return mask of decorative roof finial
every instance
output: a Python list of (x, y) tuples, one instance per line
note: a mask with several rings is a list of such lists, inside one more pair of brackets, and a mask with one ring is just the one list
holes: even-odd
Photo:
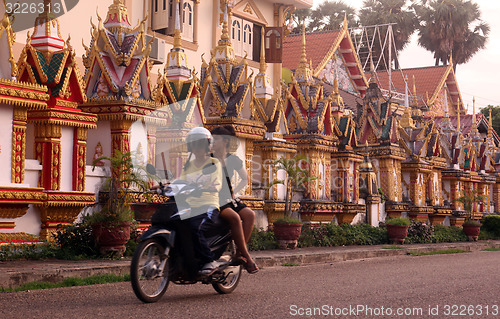
[(176, 0), (174, 4), (176, 8), (174, 38), (174, 42), (173, 47), (168, 54), (166, 63), (165, 67), (165, 71), (166, 77), (170, 80), (177, 80), (179, 79), (184, 81), (188, 80), (191, 76), (191, 71), (188, 66), (187, 61), (187, 56), (182, 48), (181, 43), (180, 17), (179, 6), (179, 0)]
[(176, 8), (175, 22), (174, 39), (174, 45), (173, 43), (174, 48), (179, 49), (181, 48), (181, 35), (180, 16), (179, 7), (180, 3), (179, 0), (176, 0), (175, 6)]
[(477, 124), (476, 121), (475, 104), (475, 97), (473, 97), (473, 113), (472, 124), (472, 128), (471, 130), (472, 134), (476, 135), (478, 132)]
[(489, 140), (490, 139), (493, 137), (493, 132), (492, 115), (492, 107), (489, 107), (489, 123), (488, 132), (487, 136)]
[(224, 63), (226, 62), (233, 63), (235, 62), (235, 55), (234, 50), (232, 47), (229, 35), (228, 26), (228, 5), (227, 1), (224, 1), (224, 18), (222, 26), (222, 32), (220, 40), (218, 41), (218, 45), (215, 49), (215, 61)]
[(298, 67), (297, 68), (295, 73), (295, 77), (297, 80), (297, 82), (307, 83), (311, 83), (313, 78), (312, 75), (312, 71), (310, 65), (307, 60), (306, 51), (305, 27), (305, 22), (302, 26), (302, 43), (301, 56)]
[(272, 98), (273, 94), (273, 90), (269, 76), (268, 77), (266, 73), (267, 67), (265, 60), (265, 32), (264, 28), (261, 28), (261, 44), (260, 63), (260, 67), (259, 72), (256, 76), (254, 80), (255, 96), (258, 98)]
[(37, 49), (43, 51), (55, 51), (60, 50), (64, 48), (65, 42), (62, 38), (60, 31), (59, 22), (55, 15), (52, 11), (52, 7), (51, 0), (44, 0), (44, 10), (35, 20), (35, 28), (32, 36), (31, 37), (31, 45)]
[(114, 28), (121, 29), (123, 28), (131, 30), (132, 26), (129, 20), (128, 12), (127, 8), (124, 3), (124, 0), (113, 0), (113, 4), (110, 5), (108, 9), (107, 18), (103, 25), (107, 28)]
[(305, 21), (302, 26), (302, 42), (301, 53), (301, 57), (299, 63), (303, 63), (307, 64), (306, 47), (305, 30)]
[(263, 74), (266, 73), (267, 67), (265, 56), (265, 31), (263, 27), (261, 29), (261, 43), (260, 62), (260, 66), (259, 73)]
[(412, 76), (413, 84), (413, 95), (412, 97), (413, 101), (412, 105), (416, 107), (418, 106), (418, 101), (416, 87), (415, 79), (415, 75)]

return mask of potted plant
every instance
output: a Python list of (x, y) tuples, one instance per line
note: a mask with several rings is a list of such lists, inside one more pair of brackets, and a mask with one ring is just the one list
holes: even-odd
[(94, 160), (93, 164), (95, 169), (96, 164), (105, 161), (109, 161), (111, 169), (111, 176), (104, 181), (100, 191), (107, 191), (106, 199), (101, 205), (100, 209), (87, 216), (87, 221), (91, 227), (95, 241), (99, 247), (99, 251), (103, 255), (113, 254), (122, 255), (125, 250), (125, 245), (130, 238), (130, 229), (134, 220), (131, 205), (132, 200), (131, 189), (135, 189), (139, 191), (143, 191), (149, 188), (149, 184), (148, 180), (151, 176), (141, 166), (134, 162), (134, 156), (131, 152), (123, 153), (117, 150), (113, 157), (102, 156)]
[(407, 218), (398, 217), (394, 218), (386, 219), (387, 234), (391, 243), (398, 243), (403, 244), (408, 233), (408, 228), (410, 225), (410, 220)]
[(484, 204), (486, 199), (486, 195), (479, 194), (477, 190), (473, 189), (463, 193), (460, 197), (454, 200), (463, 204), (464, 209), (466, 213), (466, 218), (462, 226), (465, 233), (470, 241), (477, 241), (480, 232), (481, 224), (475, 217), (474, 210), (476, 203), (480, 204)]
[(308, 161), (306, 157), (302, 155), (298, 155), (290, 159), (282, 157), (275, 161), (274, 170), (284, 170), (285, 174), (285, 180), (275, 180), (271, 183), (271, 187), (277, 184), (282, 184), (286, 187), (285, 196), (285, 202), (284, 217), (280, 218), (273, 222), (273, 230), (279, 244), (282, 249), (289, 247), (293, 249), (297, 246), (297, 241), (300, 236), (302, 226), (302, 222), (298, 219), (292, 217), (293, 189), (303, 186), (306, 183), (316, 179), (316, 177), (307, 176), (306, 170), (302, 168), (302, 165), (307, 165)]

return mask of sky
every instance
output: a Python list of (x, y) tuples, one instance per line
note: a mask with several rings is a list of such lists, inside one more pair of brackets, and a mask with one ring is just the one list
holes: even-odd
[[(466, 106), (469, 104), (468, 113), (472, 113), (473, 103), (473, 99), (475, 96), (476, 104), (476, 113), (481, 108), (491, 105), (500, 105), (500, 80), (495, 80), (496, 74), (500, 69), (500, 1), (494, 0), (474, 0), (480, 7), (482, 20), (486, 21), (490, 26), (490, 33), (486, 48), (478, 52), (468, 63), (457, 66), (456, 74), (459, 87), (462, 97)], [(426, 50), (418, 45), (417, 40), (417, 34), (415, 33), (412, 38), (412, 42), (399, 54), (399, 59), (401, 68), (410, 68), (417, 67), (434, 66), (435, 62), (432, 52)], [(344, 0), (344, 2), (357, 9), (362, 8), (363, 0)], [(326, 0), (314, 0), (314, 7)]]

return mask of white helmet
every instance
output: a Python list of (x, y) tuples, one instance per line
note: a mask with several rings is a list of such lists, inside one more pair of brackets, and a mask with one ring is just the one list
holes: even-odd
[(188, 148), (188, 151), (191, 152), (191, 143), (200, 140), (206, 140), (207, 142), (207, 147), (208, 145), (207, 153), (211, 148), (213, 143), (213, 139), (212, 135), (209, 130), (203, 127), (196, 127), (192, 129), (191, 129), (187, 135), (186, 139), (186, 143)]

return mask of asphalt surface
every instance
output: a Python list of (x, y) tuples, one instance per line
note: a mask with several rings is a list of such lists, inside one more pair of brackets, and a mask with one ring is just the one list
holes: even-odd
[(350, 260), (341, 262), (318, 263), (299, 266), (275, 267), (265, 267), (255, 275), (244, 274), (236, 290), (232, 294), (220, 295), (209, 285), (169, 285), (167, 292), (157, 303), (144, 304), (135, 297), (129, 282), (98, 285), (5, 293), (0, 294), (1, 319), (36, 318), (64, 319), (71, 318), (120, 318), (260, 318), (420, 318), (500, 318), (498, 291), (497, 284), (500, 280), (500, 273), (498, 269), (499, 251), (476, 251), (467, 253), (427, 256), (398, 256)]
[[(451, 243), (403, 245), (398, 249), (387, 249), (395, 247), (387, 245), (331, 247), (319, 247), (288, 250), (254, 251), (250, 252), (260, 269), (285, 265), (302, 265), (328, 263), (381, 257), (402, 256), (406, 255), (411, 251), (427, 252), (453, 248), (469, 251), (480, 251), (488, 247), (500, 248), (500, 241), (481, 241), (477, 242)], [(38, 281), (53, 282), (60, 282), (69, 277), (77, 277), (82, 278), (100, 274), (116, 274), (123, 275), (129, 273), (130, 259), (120, 260), (91, 260), (79, 261), (45, 260), (36, 261), (28, 260), (21, 260), (0, 262), (0, 287), (9, 288), (17, 287), (25, 283)]]

